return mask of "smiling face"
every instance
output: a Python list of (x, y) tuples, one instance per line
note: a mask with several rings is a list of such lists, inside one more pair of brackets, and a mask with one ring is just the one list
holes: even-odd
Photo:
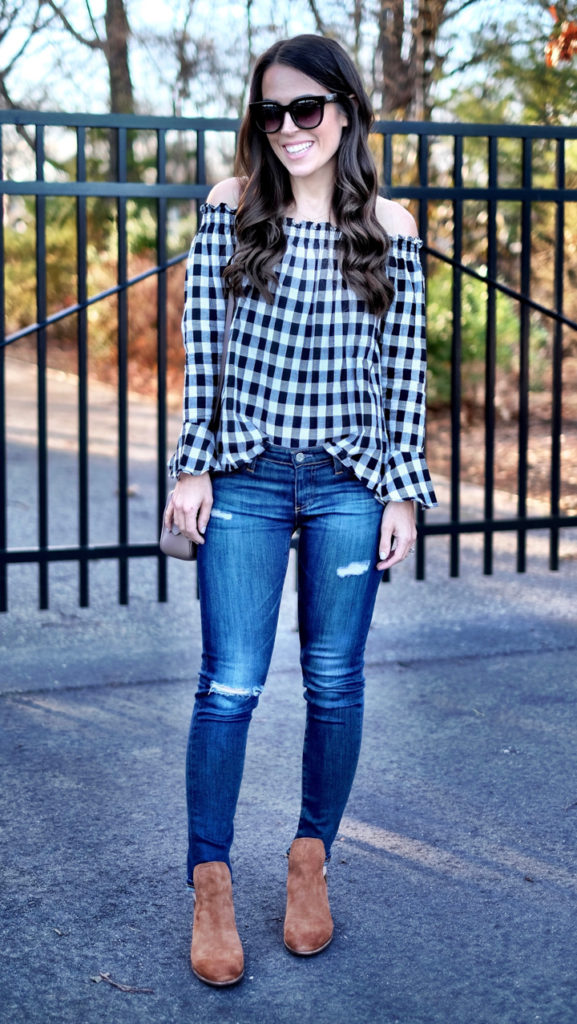
[[(300, 129), (294, 123), (289, 112), (285, 112), (284, 121), (279, 131), (266, 137), (275, 155), (293, 178), (311, 179), (331, 186), (335, 178), (336, 154), (340, 144), (343, 129), (348, 123), (346, 116), (337, 103), (327, 103), (324, 109), (324, 115), (320, 125), (313, 129)], [(262, 100), (273, 101), (285, 105), (302, 96), (323, 96), (331, 91), (303, 73), (287, 65), (273, 64), (266, 69), (262, 81)]]

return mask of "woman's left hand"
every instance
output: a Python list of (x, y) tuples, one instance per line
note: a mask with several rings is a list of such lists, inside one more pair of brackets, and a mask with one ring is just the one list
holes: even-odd
[(381, 522), (381, 529), (379, 545), (379, 560), (376, 567), (379, 570), (387, 570), (407, 557), (412, 549), (417, 537), (414, 503), (412, 500), (398, 502), (389, 502), (384, 511)]

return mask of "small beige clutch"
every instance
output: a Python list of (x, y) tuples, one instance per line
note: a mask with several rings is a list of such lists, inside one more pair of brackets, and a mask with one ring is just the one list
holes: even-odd
[[(185, 537), (174, 524), (171, 529), (166, 528), (163, 521), (160, 539), (160, 549), (166, 555), (184, 560), (195, 560), (197, 556), (197, 545), (192, 541)], [(165, 511), (165, 513), (172, 496), (172, 491), (168, 496)]]

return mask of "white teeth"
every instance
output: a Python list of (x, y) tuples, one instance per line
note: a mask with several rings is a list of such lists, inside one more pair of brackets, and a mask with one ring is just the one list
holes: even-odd
[(300, 144), (292, 145), (288, 145), (285, 147), (288, 153), (293, 154), (299, 153), (304, 151), (309, 148), (313, 144), (310, 142)]

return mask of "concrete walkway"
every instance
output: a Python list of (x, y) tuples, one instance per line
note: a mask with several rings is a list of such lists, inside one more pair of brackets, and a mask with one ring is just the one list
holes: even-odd
[[(0, 618), (2, 875), (0, 1019), (7, 1024), (57, 1022), (61, 1024), (365, 1024), (573, 1024), (577, 1019), (576, 922), (577, 740), (577, 565), (572, 538), (565, 538), (561, 572), (546, 571), (546, 537), (532, 537), (528, 575), (515, 575), (512, 539), (500, 538), (495, 577), (482, 577), (479, 541), (463, 538), (462, 579), (447, 579), (447, 540), (431, 542), (427, 583), (416, 583), (407, 563), (381, 591), (367, 649), (367, 714), (359, 771), (330, 868), (329, 887), (336, 927), (334, 943), (319, 958), (296, 960), (282, 948), (285, 857), (298, 814), (299, 762), (304, 706), (300, 691), (293, 580), (289, 572), (271, 674), (251, 730), (234, 853), (237, 915), (247, 961), (246, 979), (234, 990), (214, 991), (193, 978), (188, 963), (192, 906), (184, 888), (185, 822), (183, 760), (199, 652), (199, 627), (193, 566), (170, 564), (170, 603), (155, 604), (152, 560), (131, 565), (131, 605), (117, 607), (115, 568), (105, 563), (93, 566), (90, 609), (77, 608), (75, 567), (51, 567), (51, 609), (36, 612), (36, 569), (15, 566), (10, 574), (11, 611)], [(34, 498), (27, 486), (35, 453), (14, 436), (9, 451), (12, 544)], [(99, 531), (105, 534), (113, 520), (114, 474), (109, 453), (94, 454), (91, 478)], [(155, 529), (144, 458), (132, 515), (142, 538)], [(51, 449), (51, 479), (63, 486), (74, 467), (64, 447)], [(55, 532), (74, 518), (67, 504), (60, 502)]]

